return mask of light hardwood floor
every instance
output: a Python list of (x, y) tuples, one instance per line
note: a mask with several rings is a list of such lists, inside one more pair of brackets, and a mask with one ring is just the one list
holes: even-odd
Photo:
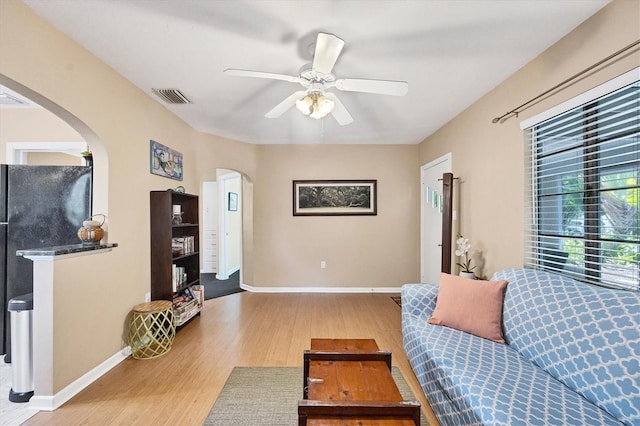
[(309, 347), (311, 338), (374, 338), (381, 349), (391, 350), (393, 365), (399, 367), (431, 424), (437, 424), (408, 362), (402, 346), (401, 322), (401, 310), (388, 294), (265, 294), (245, 292), (206, 301), (202, 315), (178, 332), (171, 351), (162, 357), (150, 360), (136, 360), (128, 358), (54, 412), (40, 412), (24, 424), (31, 425), (201, 425), (234, 366), (302, 366), (302, 352)]

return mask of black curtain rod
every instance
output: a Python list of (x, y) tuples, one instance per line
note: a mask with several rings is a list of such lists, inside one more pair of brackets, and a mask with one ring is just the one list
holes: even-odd
[(603, 64), (608, 61), (616, 57), (639, 44), (640, 44), (640, 40), (637, 40), (616, 52), (565, 80), (548, 90), (533, 98), (519, 106), (514, 108), (501, 116), (497, 117), (492, 120), (492, 123), (499, 123), (501, 124), (513, 116), (517, 117), (520, 112), (520, 109), (532, 103), (565, 85), (570, 82)]

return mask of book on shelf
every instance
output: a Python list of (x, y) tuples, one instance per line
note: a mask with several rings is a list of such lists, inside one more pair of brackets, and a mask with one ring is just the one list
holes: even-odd
[(199, 308), (198, 301), (195, 299), (193, 299), (179, 306), (180, 307), (175, 307), (174, 310), (174, 315), (180, 315), (191, 310)]
[(195, 236), (188, 236), (186, 237), (176, 237), (172, 238), (172, 254), (175, 258), (175, 256), (181, 256), (190, 254), (195, 252)]
[(199, 305), (199, 296), (195, 296), (191, 289), (187, 287), (174, 295), (173, 298), (173, 306), (174, 310), (190, 304), (195, 301)]
[(176, 292), (187, 283), (187, 275), (185, 267), (177, 266), (176, 264), (172, 264), (172, 290), (174, 293)]
[(184, 323), (197, 314), (200, 310), (196, 304), (192, 308), (192, 309), (185, 311), (179, 314), (174, 314), (174, 324), (177, 326), (183, 325)]
[(173, 297), (173, 302), (174, 322), (177, 326), (181, 325), (200, 311), (200, 307), (201, 309), (199, 290), (193, 291), (188, 286)]
[(190, 287), (190, 288), (194, 298), (198, 300), (198, 304), (201, 309), (203, 307), (204, 299), (204, 287), (201, 285), (194, 285)]
[(175, 295), (173, 298), (173, 309), (177, 309), (187, 304), (193, 300), (195, 299), (193, 299), (184, 294), (178, 294), (180, 295)]

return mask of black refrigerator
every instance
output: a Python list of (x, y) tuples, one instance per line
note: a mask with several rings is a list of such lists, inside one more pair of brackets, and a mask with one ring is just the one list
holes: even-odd
[(77, 233), (82, 224), (91, 214), (92, 184), (92, 168), (83, 166), (52, 166), (0, 165), (0, 267), (0, 300), (2, 304), (2, 312), (0, 316), (0, 354), (7, 354), (4, 359), (10, 362), (10, 320), (7, 308), (10, 299), (33, 291), (33, 264), (31, 260), (16, 256), (16, 250), (75, 244), (80, 243)]

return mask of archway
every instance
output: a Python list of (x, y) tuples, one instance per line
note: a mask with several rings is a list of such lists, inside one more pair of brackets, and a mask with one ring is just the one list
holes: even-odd
[(249, 176), (240, 170), (219, 167), (210, 171), (201, 180), (202, 189), (201, 194), (202, 239), (201, 248), (202, 255), (201, 270), (203, 281), (211, 281), (212, 275), (217, 280), (228, 280), (230, 276), (236, 283), (220, 284), (220, 294), (224, 294), (226, 288), (233, 290), (234, 286), (244, 289), (246, 285), (253, 282), (252, 252), (253, 248), (253, 184)]
[[(54, 146), (45, 147), (46, 143), (38, 145), (16, 144), (10, 147), (11, 155), (6, 159), (8, 163), (16, 163), (16, 152), (20, 158), (25, 151), (51, 152), (55, 151), (79, 154), (78, 149), (86, 150), (87, 145), (91, 147), (95, 161), (93, 171), (93, 183), (92, 200), (93, 210), (108, 215), (108, 161), (106, 150), (95, 133), (84, 123), (68, 111), (42, 95), (1, 74), (0, 75), (0, 84), (23, 97), (37, 104), (60, 121), (77, 132), (80, 136), (73, 144), (62, 144), (62, 150), (57, 150)], [(33, 353), (34, 387), (36, 394), (31, 401), (31, 408), (43, 409), (55, 409), (59, 400), (52, 399), (54, 369), (49, 367), (54, 365), (54, 352), (52, 342), (57, 337), (51, 326), (54, 322), (47, 315), (53, 312), (58, 299), (48, 293), (34, 292), (34, 299), (38, 305), (34, 305), (34, 310), (45, 314), (33, 317), (33, 334), (34, 338)], [(2, 151), (7, 152), (7, 147), (3, 146)], [(78, 145), (77, 140), (85, 140)], [(40, 274), (37, 282), (42, 282)], [(78, 165), (82, 164), (78, 157)]]
[(93, 179), (93, 198), (92, 203), (94, 211), (103, 213), (108, 216), (108, 158), (106, 150), (103, 144), (93, 130), (92, 130), (83, 122), (74, 115), (54, 102), (25, 86), (1, 74), (0, 75), (0, 84), (21, 95), (39, 105), (59, 118), (67, 124), (77, 132), (91, 149), (94, 158)]
[[(233, 290), (234, 286), (244, 289), (247, 284), (253, 283), (253, 183), (247, 174), (237, 169), (219, 167), (208, 171), (201, 178), (201, 198), (200, 205), (202, 221), (201, 249), (202, 255), (201, 267), (202, 281), (208, 283), (216, 280), (220, 283), (220, 294)], [(233, 282), (222, 283), (232, 277)]]

